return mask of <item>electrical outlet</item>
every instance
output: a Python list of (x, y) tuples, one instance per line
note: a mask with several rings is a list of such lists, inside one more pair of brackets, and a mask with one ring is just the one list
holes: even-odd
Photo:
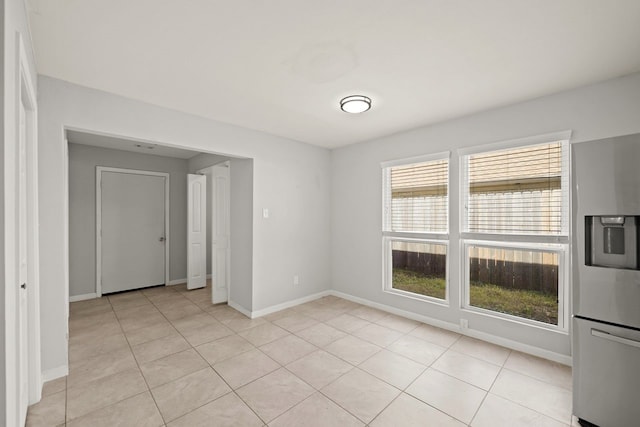
[(468, 329), (469, 325), (468, 323), (468, 319), (460, 319), (460, 327), (463, 329)]
[(293, 285), (299, 285), (299, 277), (298, 275), (294, 275), (293, 278)]

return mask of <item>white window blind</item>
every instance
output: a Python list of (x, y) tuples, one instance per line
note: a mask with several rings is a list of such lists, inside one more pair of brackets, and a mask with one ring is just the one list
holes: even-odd
[(448, 182), (449, 162), (447, 158), (406, 165), (388, 167), (383, 170), (384, 182), (384, 195), (385, 231), (397, 232), (436, 233), (448, 233)]
[(556, 141), (547, 143), (467, 155), (463, 157), (465, 212), (464, 228), (466, 232), (534, 235), (566, 235), (568, 231), (568, 207), (569, 199), (568, 176), (568, 141)]

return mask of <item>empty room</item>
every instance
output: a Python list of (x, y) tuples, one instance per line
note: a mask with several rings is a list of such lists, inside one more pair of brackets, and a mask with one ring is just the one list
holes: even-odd
[(64, 426), (262, 426), (631, 427), (640, 420), (640, 148), (640, 2), (635, 0), (311, 1), (6, 0), (2, 2), (2, 152), (0, 228), (1, 317), (0, 427)]

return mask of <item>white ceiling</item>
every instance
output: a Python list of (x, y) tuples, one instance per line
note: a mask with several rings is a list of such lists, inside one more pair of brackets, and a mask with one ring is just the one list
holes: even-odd
[(159, 145), (145, 141), (134, 140), (105, 135), (103, 135), (72, 130), (67, 130), (66, 135), (68, 142), (78, 144), (112, 149), (131, 152), (183, 159), (189, 159), (199, 154), (198, 152), (163, 145)]
[[(135, 0), (29, 0), (30, 17), (39, 73), (146, 102), (322, 146), (337, 147), (635, 72), (640, 70), (640, 0), (272, 0), (201, 0), (179, 1)], [(373, 108), (360, 116), (340, 112), (338, 100), (349, 94), (363, 94), (373, 98)]]

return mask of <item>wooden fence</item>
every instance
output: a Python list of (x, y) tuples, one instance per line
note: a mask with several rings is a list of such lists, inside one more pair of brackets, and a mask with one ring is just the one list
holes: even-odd
[[(549, 294), (557, 295), (558, 287), (558, 265), (507, 261), (503, 260), (476, 258), (471, 258), (469, 271), (471, 283), (476, 282), (487, 284), (493, 284), (504, 288), (513, 289), (531, 290)], [(446, 255), (393, 250), (393, 267), (412, 271), (433, 277), (444, 278), (446, 269)]]

